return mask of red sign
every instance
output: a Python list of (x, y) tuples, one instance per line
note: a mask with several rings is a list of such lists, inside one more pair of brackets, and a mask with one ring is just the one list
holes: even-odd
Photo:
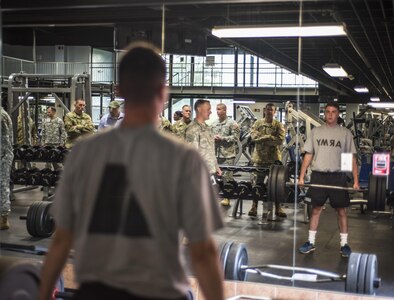
[(390, 167), (390, 154), (388, 153), (376, 153), (373, 155), (372, 175), (388, 176), (389, 175)]

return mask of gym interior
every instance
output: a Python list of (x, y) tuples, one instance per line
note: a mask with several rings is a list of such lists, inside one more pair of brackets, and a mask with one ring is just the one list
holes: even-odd
[[(215, 234), (224, 274), (226, 299), (394, 299), (394, 275), (392, 271), (394, 247), (394, 137), (394, 76), (394, 2), (389, 0), (255, 1), (174, 1), (81, 0), (75, 3), (47, 1), (5, 1), (0, 4), (0, 52), (2, 59), (2, 104), (12, 120), (14, 137), (12, 170), (9, 178), (11, 190), (11, 211), (8, 217), (10, 228), (0, 231), (0, 258), (22, 261), (35, 266), (43, 261), (53, 237), (54, 221), (50, 214), (50, 205), (56, 194), (56, 184), (61, 175), (64, 160), (70, 150), (64, 147), (45, 146), (42, 142), (42, 127), (48, 107), (54, 107), (58, 117), (62, 118), (73, 109), (76, 100), (83, 98), (96, 131), (111, 102), (116, 101), (123, 110), (123, 99), (119, 97), (117, 66), (123, 50), (131, 42), (145, 39), (160, 48), (167, 67), (167, 83), (170, 95), (161, 115), (174, 125), (174, 113), (186, 105), (192, 107), (191, 120), (196, 116), (193, 107), (198, 98), (210, 100), (212, 111), (208, 125), (217, 120), (216, 108), (218, 104), (226, 104), (228, 117), (237, 122), (240, 130), (234, 165), (220, 165), (222, 171), (232, 172), (233, 180), (227, 183), (217, 178), (218, 201), (229, 199), (229, 205), (220, 207), (225, 223), (225, 227)], [(297, 184), (303, 157), (303, 147), (312, 129), (324, 125), (325, 105), (330, 102), (337, 103), (344, 126), (352, 132), (356, 149), (360, 189), (353, 189), (351, 175), (346, 180), (350, 196), (350, 205), (347, 211), (349, 227), (349, 243), (353, 252), (350, 257), (341, 257), (339, 250), (339, 231), (336, 212), (327, 201), (321, 214), (314, 253), (299, 253), (299, 247), (307, 240), (312, 207), (307, 184), (301, 186)], [(275, 117), (285, 128), (285, 138), (280, 146), (281, 159), (267, 167), (253, 167), (252, 156), (255, 146), (251, 140), (251, 128), (257, 120), (264, 118), (267, 102), (276, 106)], [(69, 299), (77, 286), (72, 273), (72, 252), (57, 288), (59, 299)], [(4, 295), (17, 285), (11, 267), (0, 265), (0, 295)], [(187, 242), (181, 244), (192, 288), (193, 299), (203, 299), (189, 266)], [(328, 33), (303, 33), (301, 29), (323, 26), (333, 26)], [(257, 184), (252, 180), (257, 171), (266, 174), (264, 181)], [(274, 203), (279, 203), (287, 217), (278, 217)], [(249, 216), (253, 201), (258, 201), (257, 215)], [(237, 27), (247, 29), (241, 33), (220, 32)], [(27, 267), (16, 275), (32, 271)], [(292, 27), (301, 30), (293, 34)], [(31, 294), (22, 299), (34, 299)], [(330, 73), (333, 69), (342, 73)]]

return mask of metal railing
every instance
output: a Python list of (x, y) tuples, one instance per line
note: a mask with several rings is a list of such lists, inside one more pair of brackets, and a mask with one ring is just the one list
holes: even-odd
[[(168, 78), (169, 84), (173, 86), (192, 86), (215, 87), (263, 87), (286, 88), (318, 88), (318, 83), (304, 76), (295, 74), (285, 69), (269, 64), (260, 63), (259, 65), (238, 63), (237, 69), (234, 63), (222, 63), (214, 65), (207, 65), (205, 61), (200, 63), (180, 62), (173, 63), (172, 70), (172, 79)], [(3, 56), (3, 81), (12, 73), (18, 73), (22, 71), (31, 74), (43, 74), (66, 75), (80, 74), (85, 72), (91, 75), (92, 82), (99, 82), (108, 83), (116, 81), (116, 70), (113, 63), (59, 62), (37, 62), (9, 57), (10, 56)], [(169, 62), (166, 62), (167, 70), (169, 70)], [(238, 70), (237, 75), (234, 70)]]

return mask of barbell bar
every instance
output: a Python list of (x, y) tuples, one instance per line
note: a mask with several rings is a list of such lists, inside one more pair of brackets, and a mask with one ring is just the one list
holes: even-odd
[[(247, 274), (257, 274), (263, 277), (271, 278), (279, 280), (292, 281), (314, 282), (317, 283), (339, 281), (345, 281), (345, 291), (350, 293), (369, 294), (371, 295), (375, 293), (375, 289), (380, 286), (381, 280), (378, 276), (378, 264), (376, 254), (351, 253), (348, 262), (346, 274), (341, 275), (333, 272), (312, 268), (308, 268), (292, 266), (269, 264), (250, 266), (248, 264), (248, 259), (247, 248), (245, 244), (231, 241), (219, 243), (218, 252), (225, 279), (229, 280), (244, 281), (247, 279)], [(262, 269), (281, 270), (292, 271), (293, 276), (284, 276), (275, 274), (271, 272), (262, 271)]]
[[(386, 187), (386, 177), (371, 175), (369, 179), (368, 189), (354, 189), (350, 187), (333, 186), (329, 185), (315, 184), (298, 184), (300, 186), (318, 188), (325, 188), (352, 191), (359, 191), (367, 194), (367, 209), (371, 211), (382, 211), (385, 209)], [(290, 176), (287, 166), (273, 165), (270, 168), (267, 185), (267, 196), (268, 200), (276, 203), (286, 201), (290, 192), (288, 187), (296, 186), (296, 183), (290, 182), (289, 180)]]

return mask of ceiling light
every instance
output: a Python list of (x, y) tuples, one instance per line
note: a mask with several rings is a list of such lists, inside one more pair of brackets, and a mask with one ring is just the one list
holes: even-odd
[(327, 73), (332, 77), (347, 77), (348, 75), (346, 71), (340, 65), (336, 63), (328, 63), (323, 66), (323, 70)]
[(372, 97), (371, 96), (370, 101), (376, 102), (380, 101), (380, 98), (378, 97)]
[(311, 37), (334, 36), (343, 36), (347, 35), (344, 25), (335, 24), (333, 25), (322, 25), (314, 26), (316, 25), (293, 26), (288, 25), (274, 26), (247, 26), (243, 25), (237, 26), (215, 26), (212, 30), (212, 34), (220, 38), (240, 38), (263, 37)]
[(368, 93), (369, 91), (369, 89), (367, 87), (363, 86), (355, 86), (354, 89), (356, 92), (361, 93)]
[(257, 102), (253, 100), (252, 100), (235, 100), (231, 102), (234, 104), (253, 104)]
[(394, 108), (394, 103), (390, 102), (392, 103), (374, 103), (369, 102), (368, 105), (375, 108), (385, 108), (387, 109)]

